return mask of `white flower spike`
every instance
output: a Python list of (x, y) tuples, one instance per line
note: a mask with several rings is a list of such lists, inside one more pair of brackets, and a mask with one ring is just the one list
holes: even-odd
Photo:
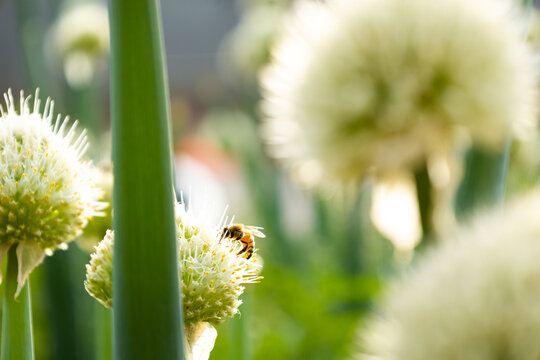
[(89, 162), (81, 159), (88, 146), (84, 130), (80, 135), (76, 135), (77, 121), (68, 127), (70, 119), (58, 117), (53, 121), (53, 102), (47, 99), (44, 110), (40, 113), (40, 102), (37, 90), (32, 108), (30, 104), (30, 97), (25, 97), (21, 90), (18, 112), (10, 89), (4, 96), (6, 106), (5, 110), (0, 104), (0, 176), (0, 262), (3, 260), (11, 246), (17, 246), (18, 272), (18, 294), (30, 272), (41, 262), (46, 254), (51, 254), (56, 249), (66, 249), (68, 243), (81, 233), (89, 218), (101, 215), (100, 211), (106, 205), (98, 200), (102, 193), (93, 183), (93, 169)]

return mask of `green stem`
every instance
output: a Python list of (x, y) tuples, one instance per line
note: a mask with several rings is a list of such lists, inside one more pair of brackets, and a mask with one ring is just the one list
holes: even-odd
[(428, 246), (434, 241), (433, 230), (433, 209), (432, 188), (427, 166), (425, 163), (414, 172), (418, 204), (423, 235), (420, 247)]
[(465, 174), (461, 184), (457, 192), (456, 203), (456, 215), (459, 221), (466, 219), (471, 213), (479, 208), (495, 205), (502, 204), (504, 198), (506, 179), (509, 157), (511, 141), (509, 136), (502, 150), (493, 152), (479, 148), (472, 148), (466, 156), (465, 165)]
[(98, 302), (94, 300), (94, 330), (95, 332), (94, 337), (96, 342), (95, 349), (95, 360), (112, 360), (112, 314), (111, 310), (106, 308)]
[(370, 195), (368, 191), (364, 190), (360, 190), (360, 193), (357, 195), (350, 212), (348, 216), (347, 228), (345, 236), (344, 253), (343, 257), (345, 270), (351, 275), (354, 276), (360, 274), (362, 269), (362, 255), (361, 253), (364, 240), (363, 235), (363, 228), (362, 219), (364, 215), (363, 210), (364, 199)]
[(34, 355), (32, 329), (32, 322), (30, 292), (29, 280), (28, 279), (17, 299), (14, 298), (17, 285), (17, 274), (18, 270), (16, 252), (16, 247), (12, 246), (8, 253), (7, 262), (7, 270), (3, 303), (2, 334), (0, 360), (34, 360)]
[(53, 358), (59, 360), (65, 360), (77, 358), (78, 329), (76, 327), (76, 315), (73, 290), (70, 278), (71, 270), (69, 265), (70, 259), (70, 253), (61, 251), (52, 256), (45, 259), (44, 264), (46, 289), (45, 294), (48, 301), (48, 316), (50, 332), (50, 350)]
[(331, 233), (330, 226), (330, 211), (326, 202), (321, 196), (314, 195), (312, 199), (312, 206), (314, 210), (315, 225), (315, 229), (319, 240), (328, 240)]
[(113, 352), (115, 360), (162, 359), (183, 359), (183, 333), (182, 304), (179, 292), (179, 276), (178, 272), (172, 174), (171, 138), (168, 89), (165, 66), (159, 5), (157, 0), (110, 0), (111, 47), (111, 110), (114, 172), (113, 211), (113, 227), (115, 231), (113, 270)]
[(250, 290), (243, 295), (243, 301), (241, 309), (241, 316), (229, 320), (228, 325), (228, 332), (231, 334), (228, 358), (231, 360), (249, 360), (253, 358), (252, 351), (251, 334), (249, 330), (250, 329), (251, 307), (253, 295)]
[(97, 154), (89, 154), (92, 155), (99, 155), (99, 137), (102, 132), (104, 127), (102, 123), (103, 116), (101, 116), (101, 110), (99, 98), (98, 80), (95, 75), (94, 78), (87, 84), (78, 88), (71, 88), (67, 94), (67, 98), (70, 105), (70, 113), (72, 117), (79, 120), (82, 128), (87, 129), (90, 143), (95, 147), (89, 150)]

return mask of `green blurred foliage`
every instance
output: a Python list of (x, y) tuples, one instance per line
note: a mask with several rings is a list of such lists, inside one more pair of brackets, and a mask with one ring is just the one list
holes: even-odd
[(299, 236), (282, 217), (281, 208), (295, 205), (279, 194), (282, 190), (277, 183), (282, 174), (265, 155), (257, 133), (257, 120), (241, 110), (220, 109), (209, 113), (205, 120), (205, 134), (239, 160), (248, 188), (248, 201), (253, 202), (256, 212), (252, 223), (264, 226), (268, 238), (256, 243), (264, 260), (263, 279), (260, 284), (250, 287), (244, 297), (248, 302), (240, 307), (241, 315), (229, 320), (218, 328), (218, 337), (211, 359), (237, 359), (246, 354), (248, 359), (338, 359), (347, 357), (359, 320), (368, 312), (372, 300), (382, 287), (380, 277), (393, 272), (393, 246), (375, 231), (367, 216), (369, 209), (369, 191), (363, 190), (356, 201), (345, 202), (304, 194), (310, 201), (312, 209), (311, 227)]

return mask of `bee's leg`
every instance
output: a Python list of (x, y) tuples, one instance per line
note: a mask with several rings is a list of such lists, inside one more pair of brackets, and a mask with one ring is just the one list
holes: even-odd
[(243, 253), (246, 252), (247, 249), (249, 244), (247, 242), (241, 241), (244, 245), (244, 247), (236, 254), (239, 255)]

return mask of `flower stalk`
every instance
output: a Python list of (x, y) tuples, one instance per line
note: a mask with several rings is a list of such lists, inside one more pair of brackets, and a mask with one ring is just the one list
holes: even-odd
[(13, 245), (8, 252), (7, 269), (3, 301), (2, 334), (0, 360), (33, 360), (34, 356), (32, 326), (32, 319), (29, 281), (27, 281), (16, 299), (18, 266), (16, 249)]
[(416, 169), (414, 173), (416, 187), (416, 191), (423, 236), (420, 245), (422, 247), (428, 246), (434, 241), (433, 226), (432, 222), (433, 220), (433, 209), (432, 188), (427, 165), (424, 161), (423, 165)]
[(95, 347), (96, 359), (105, 360), (112, 360), (112, 311), (102, 306), (102, 305), (94, 301), (94, 320), (95, 318), (94, 329)]
[(175, 225), (172, 188), (170, 122), (169, 105), (159, 5), (158, 0), (111, 0), (110, 5), (111, 52), (111, 108), (114, 174), (113, 208), (114, 214), (113, 225), (116, 234), (114, 264), (113, 354), (115, 359), (183, 359), (182, 337), (182, 301), (179, 295)]

